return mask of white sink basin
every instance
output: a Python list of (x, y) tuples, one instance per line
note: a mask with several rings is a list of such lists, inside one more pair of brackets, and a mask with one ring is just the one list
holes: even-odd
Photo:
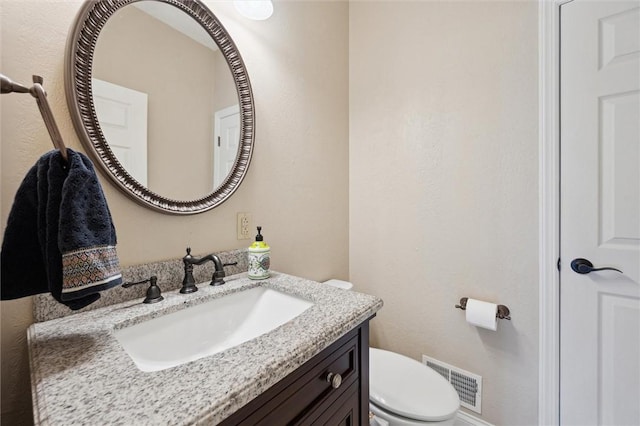
[(116, 330), (114, 335), (140, 370), (147, 372), (163, 370), (211, 355), (248, 341), (272, 330), (296, 317), (314, 304), (310, 301), (261, 286), (247, 290), (238, 292), (122, 329)]

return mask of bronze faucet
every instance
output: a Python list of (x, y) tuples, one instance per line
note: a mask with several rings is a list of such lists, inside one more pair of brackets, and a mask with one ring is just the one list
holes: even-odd
[(194, 292), (198, 290), (193, 275), (193, 265), (200, 265), (209, 261), (213, 261), (215, 269), (210, 285), (215, 286), (221, 285), (225, 283), (224, 278), (226, 275), (224, 270), (224, 266), (236, 265), (237, 262), (223, 264), (218, 256), (214, 254), (210, 254), (201, 258), (196, 258), (191, 255), (191, 247), (186, 248), (187, 253), (183, 258), (184, 268), (185, 274), (182, 283), (181, 293), (185, 294)]

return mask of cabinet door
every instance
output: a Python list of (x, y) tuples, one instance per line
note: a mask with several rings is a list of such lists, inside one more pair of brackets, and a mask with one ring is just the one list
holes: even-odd
[[(220, 426), (249, 426), (300, 425), (323, 424), (332, 425), (336, 424), (357, 425), (368, 408), (368, 321), (365, 321), (278, 383), (222, 422)], [(342, 378), (342, 384), (334, 389), (327, 380), (328, 373), (339, 374)], [(333, 415), (338, 412), (343, 412), (342, 417)]]

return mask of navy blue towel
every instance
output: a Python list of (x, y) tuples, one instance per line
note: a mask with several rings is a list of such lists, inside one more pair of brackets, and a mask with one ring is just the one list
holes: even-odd
[(84, 154), (68, 149), (68, 162), (66, 166), (59, 151), (55, 150), (43, 155), (29, 171), (18, 190), (9, 216), (2, 245), (0, 295), (2, 300), (15, 299), (40, 293), (50, 292), (55, 299), (74, 310), (81, 309), (100, 298), (99, 292), (121, 284), (122, 280), (116, 249), (116, 235), (109, 209), (92, 163)]

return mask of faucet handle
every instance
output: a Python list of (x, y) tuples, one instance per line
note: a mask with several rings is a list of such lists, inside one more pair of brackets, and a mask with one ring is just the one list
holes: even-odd
[(193, 258), (193, 256), (191, 254), (191, 247), (187, 247), (186, 249), (186, 253), (188, 253), (182, 258), (184, 262), (188, 261), (188, 260)]
[(157, 276), (154, 275), (149, 278), (141, 281), (135, 282), (127, 282), (121, 285), (123, 288), (127, 288), (131, 287), (135, 285), (143, 284), (149, 282), (150, 286), (147, 291), (145, 299), (144, 298), (143, 303), (148, 304), (159, 302), (165, 299), (161, 294), (160, 288), (157, 284)]
[(186, 251), (187, 253), (182, 259), (184, 266), (184, 275), (182, 283), (182, 287), (180, 290), (180, 294), (186, 294), (196, 292), (198, 289), (195, 284), (195, 280), (193, 276), (193, 266), (197, 259), (191, 255), (191, 248), (187, 246)]
[(225, 263), (221, 265), (223, 267), (219, 267), (219, 264), (214, 261), (215, 267), (215, 271), (214, 271), (210, 285), (215, 286), (225, 284), (224, 278), (226, 274), (223, 268), (225, 266), (232, 266), (237, 265), (238, 262), (235, 262)]

